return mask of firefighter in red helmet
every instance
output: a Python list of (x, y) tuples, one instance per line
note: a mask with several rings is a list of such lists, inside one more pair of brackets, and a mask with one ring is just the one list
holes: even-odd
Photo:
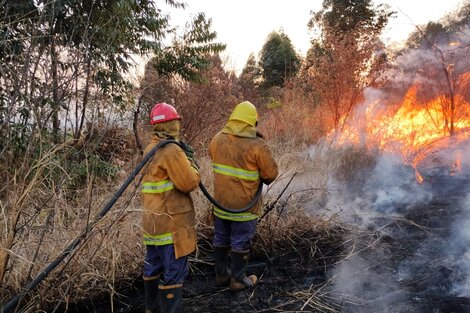
[[(146, 253), (143, 274), (145, 291), (146, 313), (165, 313), (182, 312), (182, 288), (183, 282), (188, 273), (187, 255), (194, 251), (196, 247), (195, 216), (194, 206), (190, 194), (199, 184), (200, 177), (192, 156), (188, 156), (178, 145), (170, 143), (159, 149), (145, 168), (142, 183), (143, 216), (142, 220), (143, 240), (146, 247)], [(145, 150), (145, 155), (157, 144), (161, 141), (170, 139), (179, 140), (180, 125), (180, 117), (174, 107), (166, 103), (156, 103), (150, 114), (150, 124), (154, 126), (152, 141)]]

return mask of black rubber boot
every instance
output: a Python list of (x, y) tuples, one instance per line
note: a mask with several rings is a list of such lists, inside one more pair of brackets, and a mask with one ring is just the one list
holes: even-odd
[(230, 282), (230, 274), (228, 270), (228, 265), (227, 258), (230, 247), (214, 247), (214, 254), (215, 270), (216, 280), (215, 284), (219, 287), (228, 286)]
[(257, 277), (254, 275), (250, 275), (248, 278), (245, 273), (249, 257), (249, 251), (244, 251), (240, 252), (231, 250), (231, 258), (232, 262), (231, 269), (231, 279), (229, 287), (233, 290), (237, 291), (238, 290), (242, 290), (249, 287), (254, 287), (257, 281)]
[(146, 308), (146, 313), (160, 313), (159, 297), (158, 296), (159, 293), (158, 284), (159, 281), (157, 277), (153, 279), (144, 279), (145, 304)]
[(161, 313), (183, 313), (182, 300), (182, 286), (170, 288), (166, 286), (159, 286), (160, 290), (159, 289), (160, 297)]

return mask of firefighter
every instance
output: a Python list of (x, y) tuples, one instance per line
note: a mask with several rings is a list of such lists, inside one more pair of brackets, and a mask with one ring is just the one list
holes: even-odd
[[(182, 312), (182, 288), (183, 282), (189, 271), (188, 266), (187, 255), (193, 252), (196, 247), (195, 216), (194, 206), (189, 193), (197, 187), (200, 179), (199, 173), (192, 157), (187, 155), (178, 145), (170, 143), (158, 150), (153, 158), (146, 167), (142, 183), (143, 219), (143, 238), (146, 249), (146, 253), (143, 271), (145, 293), (146, 313), (165, 313)], [(180, 117), (174, 107), (166, 103), (157, 103), (152, 110), (150, 116), (150, 124), (154, 125), (152, 142), (146, 147), (145, 154), (161, 141), (168, 139), (179, 140)]]
[[(246, 206), (254, 196), (258, 188), (260, 180), (266, 184), (270, 184), (278, 176), (278, 168), (267, 145), (256, 130), (258, 119), (257, 111), (254, 105), (247, 101), (243, 101), (236, 106), (222, 131), (216, 134), (210, 143), (209, 152), (213, 163), (214, 181), (214, 199), (226, 208), (238, 209)], [(260, 199), (249, 211), (241, 213), (230, 213), (216, 207), (213, 208), (214, 229), (214, 236), (213, 243), (215, 264), (216, 286), (228, 286), (233, 290), (242, 290), (248, 287), (254, 287), (258, 278), (254, 275), (247, 277), (245, 273), (252, 241), (256, 228), (258, 218), (262, 211), (262, 202)], [(228, 270), (227, 260), (229, 251), (231, 256), (231, 271)]]

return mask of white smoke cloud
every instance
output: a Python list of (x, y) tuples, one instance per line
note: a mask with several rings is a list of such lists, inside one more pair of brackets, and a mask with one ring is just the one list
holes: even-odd
[[(360, 312), (414, 312), (409, 308), (401, 308), (398, 304), (405, 295), (399, 291), (401, 287), (427, 277), (431, 279), (429, 287), (424, 281), (416, 290), (425, 292), (470, 297), (470, 166), (470, 140), (463, 142), (450, 138), (446, 138), (433, 145), (433, 149), (427, 150), (419, 169), (424, 178), (424, 184), (417, 183), (415, 169), (404, 164), (403, 155), (390, 152), (376, 152), (375, 163), (361, 169), (347, 181), (338, 179), (335, 173), (335, 159), (340, 158), (343, 149), (349, 149), (344, 145), (336, 150), (325, 149), (325, 144), (311, 147), (308, 152), (311, 160), (326, 159), (328, 171), (323, 182), (330, 192), (324, 202), (314, 199), (307, 205), (315, 211), (338, 216), (340, 220), (361, 230), (379, 231), (385, 236), (389, 236), (394, 244), (403, 243), (403, 249), (412, 249), (393, 262), (394, 270), (380, 268), (380, 263), (398, 256), (386, 255), (386, 249), (380, 246), (371, 246), (341, 261), (331, 273), (332, 291), (349, 301), (360, 305)], [(365, 101), (355, 109), (348, 121), (358, 132), (354, 142), (358, 147), (368, 143), (371, 154), (370, 138), (366, 128), (371, 118), (390, 109), (390, 105), (399, 105), (411, 85), (420, 84), (439, 92), (439, 77), (422, 75), (423, 69), (433, 67), (438, 69), (442, 67), (440, 56), (435, 49), (409, 50), (394, 61), (395, 67), (387, 73), (388, 81), (393, 83), (393, 91), (370, 88), (365, 91)], [(468, 54), (470, 42), (470, 27), (458, 33), (458, 46), (443, 44), (438, 47), (442, 52), (446, 63), (455, 70), (456, 75), (470, 69)], [(391, 220), (399, 217), (407, 227), (388, 228), (378, 224), (385, 219)], [(440, 229), (427, 228), (419, 223), (435, 223)], [(351, 241), (361, 240), (352, 234)], [(449, 285), (454, 282), (453, 289), (449, 291)], [(439, 285), (439, 279), (446, 282)], [(444, 214), (441, 210), (452, 211)]]
[(456, 221), (453, 226), (453, 235), (450, 239), (452, 240), (454, 248), (454, 253), (457, 257), (456, 258), (457, 266), (460, 272), (453, 287), (453, 293), (458, 296), (470, 297), (470, 227), (468, 227), (470, 224), (470, 188), (468, 188), (466, 197), (461, 201), (461, 205), (460, 207), (462, 212)]
[(346, 260), (341, 261), (338, 265), (336, 269), (331, 272), (332, 277), (330, 278), (334, 284), (334, 288), (333, 292), (344, 296), (349, 301), (356, 304), (362, 313), (383, 312), (401, 312), (402, 307), (399, 301), (404, 297), (404, 293), (400, 289), (391, 277), (383, 276), (379, 268), (380, 264), (373, 263), (369, 260), (364, 259), (358, 255), (354, 255)]
[(338, 182), (332, 174), (328, 184), (329, 188), (333, 191), (328, 199), (327, 209), (335, 213), (342, 213), (338, 216), (348, 222), (351, 218), (357, 223), (358, 218), (362, 218), (366, 226), (368, 226), (368, 219), (374, 217), (385, 214), (391, 214), (398, 215), (406, 211), (407, 208), (414, 206), (420, 203), (425, 203), (431, 200), (432, 194), (428, 185), (424, 184), (418, 184), (413, 169), (403, 164), (403, 160), (398, 156), (390, 154), (377, 155), (375, 166), (371, 169), (364, 169), (363, 177), (367, 178), (363, 181), (353, 181), (346, 183)]
[(388, 213), (395, 212), (420, 203), (428, 202), (433, 197), (427, 185), (417, 183), (414, 171), (410, 167), (404, 166), (402, 158), (395, 155), (386, 154), (380, 156), (370, 178), (367, 182), (365, 190), (365, 194), (373, 201), (371, 206), (373, 210)]
[[(329, 192), (320, 196), (315, 191), (308, 194), (302, 203), (315, 215), (336, 216), (343, 222), (355, 227), (360, 231), (380, 232), (380, 236), (389, 236), (394, 244), (402, 243), (411, 250), (402, 255), (403, 259), (394, 260), (393, 269), (382, 269), (380, 264), (385, 263), (391, 267), (390, 260), (395, 256), (389, 255), (381, 245), (367, 247), (353, 234), (347, 241), (357, 242), (361, 247), (355, 247), (356, 254), (342, 260), (330, 274), (332, 292), (361, 307), (360, 312), (411, 312), (407, 304), (397, 305), (406, 296), (400, 288), (424, 277), (436, 278), (445, 280), (445, 286), (432, 281), (428, 287), (425, 283), (419, 286), (423, 292), (437, 292), (442, 294), (470, 297), (470, 214), (470, 193), (458, 202), (466, 190), (455, 192), (455, 188), (466, 188), (470, 181), (470, 140), (462, 142), (451, 138), (442, 139), (429, 150), (418, 167), (424, 178), (424, 184), (417, 183), (415, 169), (405, 163), (398, 143), (397, 150), (381, 152), (369, 144), (375, 140), (367, 130), (367, 124), (374, 117), (390, 111), (401, 102), (411, 84), (421, 84), (433, 87), (436, 83), (431, 76), (420, 75), (425, 66), (443, 66), (434, 49), (422, 50), (411, 50), (399, 56), (394, 63), (395, 67), (386, 75), (394, 85), (392, 91), (370, 88), (365, 91), (365, 101), (353, 111), (348, 121), (357, 131), (357, 137), (349, 148), (343, 143), (341, 147), (334, 148), (335, 141), (329, 138), (309, 148), (306, 152), (312, 166), (299, 174), (289, 188), (288, 194), (296, 193), (309, 188), (324, 188)], [(359, 148), (368, 144), (369, 153), (375, 154), (375, 161), (358, 168), (352, 168), (351, 178), (347, 180), (338, 178), (338, 161), (352, 147)], [(451, 62), (457, 71), (470, 67), (466, 50), (460, 47), (470, 44), (470, 27), (459, 33), (459, 47), (448, 45), (439, 46), (447, 62)], [(426, 223), (438, 220), (436, 224), (446, 228), (451, 227), (450, 235), (440, 230), (426, 229)], [(402, 218), (401, 222), (410, 227), (386, 227), (384, 220), (391, 221)], [(455, 210), (452, 214), (439, 216), (441, 210)]]

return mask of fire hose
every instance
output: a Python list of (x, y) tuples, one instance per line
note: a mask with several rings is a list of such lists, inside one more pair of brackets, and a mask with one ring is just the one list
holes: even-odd
[[(86, 237), (91, 230), (109, 211), (114, 205), (141, 170), (149, 161), (159, 149), (171, 143), (176, 144), (182, 148), (186, 153), (186, 146), (175, 140), (165, 140), (160, 142), (151, 149), (134, 169), (110, 200), (106, 204), (103, 208), (97, 215), (92, 223), (85, 228), (66, 248), (59, 256), (46, 266), (34, 280), (30, 283), (19, 293), (11, 299), (3, 306), (0, 309), (0, 313), (8, 313), (12, 311), (26, 294), (33, 289), (69, 255), (73, 252)], [(261, 195), (263, 182), (260, 181), (259, 187), (252, 200), (245, 207), (238, 209), (227, 208), (217, 202), (209, 193), (201, 181), (199, 184), (200, 189), (212, 204), (223, 210), (233, 213), (240, 213), (249, 210), (259, 199)]]

